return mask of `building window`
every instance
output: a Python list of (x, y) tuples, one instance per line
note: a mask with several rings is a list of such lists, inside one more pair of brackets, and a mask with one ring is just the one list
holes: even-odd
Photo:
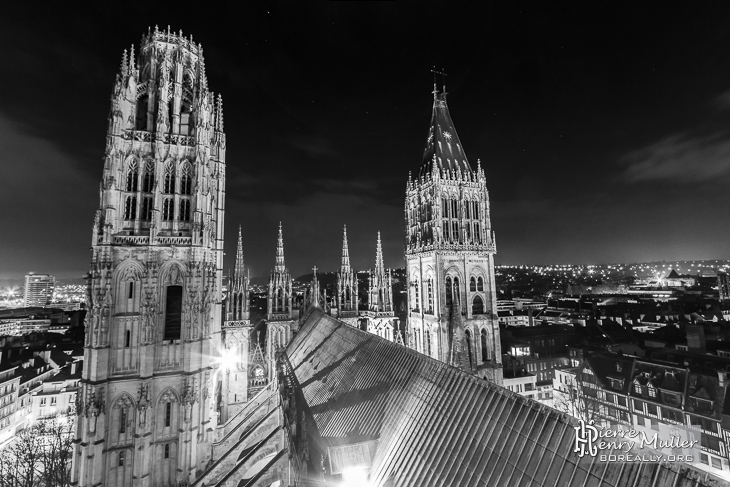
[(140, 216), (141, 220), (145, 221), (149, 221), (152, 219), (153, 201), (152, 197), (144, 197), (142, 201), (142, 211)]
[(451, 306), (453, 301), (452, 290), (452, 282), (451, 277), (447, 276), (445, 282), (445, 298), (446, 304), (447, 306)]
[(125, 347), (127, 348), (131, 347), (131, 330), (126, 330), (125, 335)]
[(470, 290), (471, 292), (475, 292), (477, 290), (476, 285), (476, 280), (474, 276), (471, 276), (470, 281)]
[(180, 194), (186, 195), (190, 195), (192, 192), (192, 182), (191, 169), (188, 163), (183, 167), (182, 171), (180, 187)]
[(170, 427), (171, 425), (171, 402), (167, 402), (165, 406), (165, 427)]
[(163, 192), (167, 194), (174, 194), (175, 190), (175, 177), (174, 168), (171, 162), (167, 167), (165, 171), (164, 183), (163, 188)]
[(165, 314), (165, 319), (164, 340), (176, 340), (180, 339), (181, 325), (182, 297), (182, 286), (168, 286), (167, 288)]
[(134, 282), (132, 281), (131, 280), (128, 284), (128, 299), (133, 299), (134, 295)]
[(482, 361), (485, 362), (489, 360), (489, 355), (488, 342), (487, 331), (484, 329), (482, 329), (480, 334), (481, 338)]
[(475, 295), (473, 299), (472, 306), (472, 315), (484, 314), (484, 306), (482, 298), (478, 295)]
[(180, 201), (180, 210), (179, 219), (182, 221), (189, 221), (190, 219), (190, 204), (191, 204), (190, 200), (184, 199)]
[(47, 399), (45, 398), (41, 398), (40, 402), (40, 406), (42, 407), (46, 406), (47, 403)]
[(135, 219), (136, 215), (136, 196), (128, 196), (125, 203), (125, 207), (124, 220), (131, 220)]
[(136, 161), (132, 161), (129, 165), (127, 173), (126, 184), (126, 191), (131, 192), (138, 192), (138, 169)]
[(165, 459), (169, 458), (170, 454), (170, 444), (165, 444), (164, 447), (164, 457)]
[(122, 407), (121, 409), (120, 407), (120, 412), (119, 416), (120, 420), (119, 429), (119, 433), (122, 434), (126, 432), (127, 413), (126, 409)]
[(120, 451), (118, 454), (118, 459), (117, 466), (122, 467), (124, 466), (125, 457), (125, 453), (124, 451)]
[(163, 202), (162, 221), (171, 221), (174, 216), (174, 200), (171, 198), (166, 198)]
[(153, 191), (155, 178), (154, 167), (154, 163), (150, 161), (146, 164), (145, 169), (145, 174), (144, 172), (142, 191), (148, 193)]
[(473, 369), (472, 350), (472, 341), (471, 332), (468, 328), (465, 331), (465, 338), (467, 351), (468, 351), (469, 364)]
[(430, 276), (427, 283), (428, 299), (428, 313), (433, 314), (433, 309), (434, 305), (433, 300), (433, 281), (431, 277)]

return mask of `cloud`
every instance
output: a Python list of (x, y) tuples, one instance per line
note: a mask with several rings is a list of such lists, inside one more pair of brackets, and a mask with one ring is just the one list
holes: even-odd
[(329, 157), (330, 158), (339, 157), (340, 153), (334, 148), (330, 140), (320, 137), (298, 137), (300, 136), (291, 138), (290, 142), (294, 147), (300, 150), (310, 157), (315, 158)]
[(652, 181), (667, 181), (685, 183), (697, 183), (713, 181), (730, 174), (730, 139), (728, 133), (717, 133), (712, 135), (691, 137), (687, 134), (677, 134), (669, 136), (651, 145), (630, 152), (621, 157), (619, 162), (628, 166), (622, 176), (624, 180), (630, 183), (636, 183)]
[(717, 110), (725, 110), (730, 109), (730, 90), (728, 90), (711, 100), (710, 105), (714, 106)]

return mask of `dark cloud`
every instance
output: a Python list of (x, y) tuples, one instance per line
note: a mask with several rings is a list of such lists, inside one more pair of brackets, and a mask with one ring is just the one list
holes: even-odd
[(700, 136), (693, 136), (686, 134), (678, 134), (672, 135), (650, 145), (630, 152), (623, 156), (619, 162), (627, 166), (622, 177), (629, 183), (636, 183), (656, 181), (669, 181), (679, 183), (693, 184), (714, 181), (725, 178), (730, 172), (730, 133), (717, 133), (712, 135)]

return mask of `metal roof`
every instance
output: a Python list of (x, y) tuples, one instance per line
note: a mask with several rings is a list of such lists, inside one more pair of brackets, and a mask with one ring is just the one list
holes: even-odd
[(659, 463), (601, 463), (595, 460), (580, 460), (574, 451), (576, 419), (407, 348), (345, 324), (315, 308), (308, 315), (301, 329), (286, 349), (289, 365), (316, 431), (306, 430), (311, 444), (321, 451), (342, 446), (378, 440), (378, 446), (372, 457), (369, 480), (373, 486), (564, 486), (617, 487), (631, 485), (673, 486), (728, 485), (683, 464)]

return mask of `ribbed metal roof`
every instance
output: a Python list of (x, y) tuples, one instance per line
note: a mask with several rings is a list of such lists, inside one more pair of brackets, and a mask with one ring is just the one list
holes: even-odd
[(327, 447), (379, 440), (370, 471), (370, 481), (373, 486), (587, 486), (594, 487), (727, 485), (682, 464), (654, 463), (600, 463), (596, 461), (580, 461), (574, 450), (576, 421), (566, 415), (419, 353), (343, 323), (315, 308), (310, 313), (301, 329), (286, 349), (287, 357), (317, 430), (315, 437)]
[(421, 177), (432, 172), (434, 157), (438, 168), (471, 172), (471, 168), (452, 121), (446, 101), (446, 92), (438, 92), (434, 87), (434, 98), (431, 121), (423, 156), (422, 163), (419, 173)]

